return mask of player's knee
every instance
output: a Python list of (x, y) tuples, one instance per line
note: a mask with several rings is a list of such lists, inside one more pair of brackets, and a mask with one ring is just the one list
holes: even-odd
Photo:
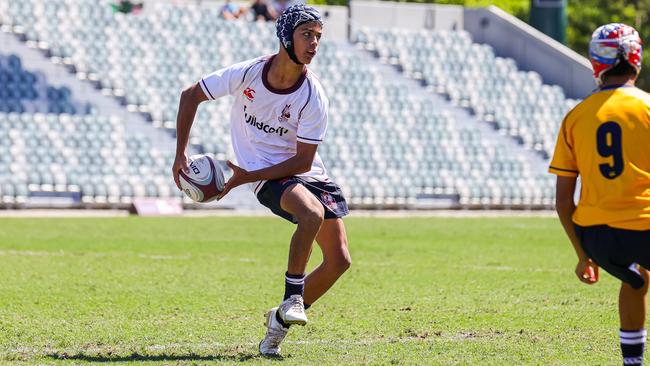
[(352, 264), (352, 260), (349, 252), (347, 249), (347, 245), (345, 245), (335, 258), (333, 258), (332, 263), (334, 268), (337, 273), (342, 274), (348, 270)]
[(351, 264), (351, 260), (348, 256), (347, 258), (343, 258), (333, 263), (333, 271), (339, 276), (343, 274), (350, 268)]
[(339, 267), (340, 272), (343, 273), (347, 271), (350, 267), (352, 263), (352, 260), (350, 255), (346, 251), (346, 254), (342, 259), (340, 262)]
[(299, 225), (311, 228), (316, 229), (320, 228), (324, 220), (324, 211), (322, 207), (311, 207), (306, 209), (297, 216), (298, 222)]
[(637, 294), (637, 296), (646, 296), (649, 286), (649, 282), (650, 278), (649, 277), (648, 270), (643, 267), (639, 266), (638, 270), (644, 282), (641, 286), (637, 288), (633, 288), (633, 289)]

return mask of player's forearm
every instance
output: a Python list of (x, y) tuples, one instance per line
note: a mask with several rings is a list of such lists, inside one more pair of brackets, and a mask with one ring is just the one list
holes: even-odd
[(572, 198), (568, 199), (560, 199), (556, 200), (556, 209), (558, 216), (565, 231), (573, 246), (577, 256), (581, 260), (585, 260), (588, 258), (583, 249), (578, 238), (576, 233), (574, 224), (572, 220), (572, 216), (576, 208)]
[(184, 91), (181, 96), (177, 118), (176, 128), (177, 142), (176, 154), (179, 155), (184, 153), (189, 142), (190, 131), (197, 111), (198, 105), (195, 101), (190, 98), (187, 91)]
[(250, 182), (262, 180), (272, 180), (295, 175), (307, 172), (311, 169), (311, 162), (298, 156), (295, 156), (281, 163), (269, 167), (254, 171), (249, 172), (250, 178), (249, 176)]

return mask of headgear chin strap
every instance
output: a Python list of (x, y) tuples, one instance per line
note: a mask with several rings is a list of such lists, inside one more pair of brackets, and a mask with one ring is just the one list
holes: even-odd
[(276, 33), (283, 47), (287, 52), (292, 61), (297, 64), (302, 65), (297, 58), (294, 51), (293, 38), (293, 34), (296, 28), (302, 24), (309, 22), (318, 22), (322, 27), (322, 19), (317, 10), (312, 7), (301, 4), (297, 4), (287, 8), (277, 20), (276, 23)]

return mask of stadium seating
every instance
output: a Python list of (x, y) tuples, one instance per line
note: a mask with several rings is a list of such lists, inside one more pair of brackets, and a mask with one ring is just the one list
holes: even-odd
[(525, 156), (521, 152), (499, 145), (473, 126), (460, 123), (451, 113), (433, 105), (427, 97), (410, 92), (404, 84), (387, 80), (379, 69), (368, 65), (361, 56), (343, 53), (330, 44), (324, 44), (314, 66), (319, 73), (326, 90), (337, 90), (331, 94), (330, 114), (332, 125), (328, 139), (335, 143), (326, 143), (320, 149), (330, 165), (331, 174), (349, 191), (354, 201), (369, 204), (414, 203), (423, 198), (458, 194), (461, 205), (546, 205), (552, 197), (551, 183), (545, 174), (532, 172)]
[(180, 196), (179, 192), (170, 181), (168, 170), (173, 161), (173, 152), (162, 153), (152, 146), (149, 140), (144, 136), (129, 134), (122, 120), (91, 114), (82, 115), (27, 113), (0, 113), (0, 202), (7, 204), (24, 204), (30, 195), (36, 192), (78, 192), (81, 203), (114, 205), (131, 203), (132, 197), (163, 197)]
[[(403, 207), (442, 197), (451, 197), (464, 207), (550, 205), (553, 197), (552, 178), (531, 164), (523, 149), (503, 145), (471, 124), (463, 123), (452, 108), (433, 104), (425, 91), (410, 92), (406, 80), (393, 80), (382, 66), (369, 62), (368, 56), (347, 45), (324, 41), (312, 69), (319, 75), (330, 98), (330, 125), (326, 142), (320, 148), (332, 176), (342, 187), (353, 204), (359, 207)], [(0, 0), (0, 14), (24, 40), (37, 44), (53, 57), (76, 71), (79, 78), (86, 79), (118, 98), (133, 112), (147, 112), (155, 126), (173, 130), (180, 89), (206, 74), (225, 65), (275, 51), (278, 45), (272, 24), (220, 20), (217, 7), (153, 3), (140, 15), (113, 14), (103, 2), (87, 0), (27, 0), (19, 2)], [(498, 108), (501, 95), (518, 95), (522, 83), (529, 82), (527, 96), (540, 90), (551, 93), (541, 99), (557, 103), (557, 113), (548, 117), (553, 120), (568, 104), (558, 89), (541, 85), (534, 75), (518, 73), (511, 61), (492, 57), (488, 67), (473, 61), (471, 73), (451, 61), (457, 53), (445, 51), (445, 62), (425, 58), (432, 56), (411, 44), (411, 49), (389, 48), (399, 31), (363, 31), (358, 33), (359, 42), (377, 51), (385, 60), (402, 65), (409, 75), (428, 80), (428, 84), (449, 94), (457, 105), (470, 107), (486, 120), (492, 119), (503, 130), (506, 122), (521, 122), (517, 113), (538, 113), (533, 107)], [(166, 175), (172, 160), (134, 137), (124, 146), (106, 136), (119, 136), (123, 128), (119, 122), (109, 119), (112, 130), (101, 131), (104, 141), (113, 140), (116, 146), (99, 146), (94, 137), (78, 141), (80, 147), (115, 152), (85, 164), (103, 175), (85, 175), (80, 171), (65, 171), (66, 180), (88, 192), (87, 197), (100, 201), (109, 196), (125, 199), (134, 195), (166, 196), (175, 193), (156, 174)], [(205, 104), (199, 109), (190, 140), (199, 150), (213, 153), (219, 158), (232, 158), (228, 120), (230, 99), (225, 98)], [(457, 52), (468, 47), (488, 59), (491, 51), (483, 46), (473, 45), (463, 31), (443, 34), (433, 33), (435, 42), (424, 36), (423, 41), (441, 54), (439, 43), (460, 45)], [(129, 157), (130, 167), (146, 174), (153, 168), (152, 177), (147, 181), (117, 180), (113, 165)], [(547, 141), (528, 142), (541, 128), (531, 126), (527, 136), (523, 125), (513, 124), (506, 132), (521, 137), (527, 145), (545, 152)], [(39, 176), (28, 183), (50, 184), (49, 175)], [(492, 87), (487, 87), (482, 72), (495, 74)], [(67, 124), (58, 117), (35, 115), (35, 120), (56, 118), (55, 126)], [(143, 164), (148, 154), (154, 157), (155, 164)], [(59, 22), (58, 13), (66, 13), (69, 21)], [(471, 83), (475, 87), (462, 89), (463, 83)], [(416, 49), (423, 57), (408, 53)]]
[(538, 73), (518, 71), (514, 60), (496, 57), (490, 45), (473, 44), (467, 31), (425, 30), (418, 31), (404, 30), (390, 30), (361, 27), (356, 32), (356, 42), (365, 49), (372, 51), (384, 62), (400, 66), (408, 76), (422, 81), (434, 91), (447, 94), (454, 104), (472, 109), (478, 117), (492, 124), (503, 133), (516, 138), (527, 148), (537, 151), (546, 159), (551, 155), (559, 125), (566, 112), (576, 104), (576, 100), (566, 99), (561, 87), (544, 85)]
[(71, 99), (70, 90), (65, 87), (56, 87), (48, 85), (43, 75), (25, 70), (19, 57), (13, 54), (5, 55), (0, 53), (0, 112), (8, 113), (37, 112), (62, 113), (69, 113), (73, 114), (83, 107), (80, 103), (76, 103)]

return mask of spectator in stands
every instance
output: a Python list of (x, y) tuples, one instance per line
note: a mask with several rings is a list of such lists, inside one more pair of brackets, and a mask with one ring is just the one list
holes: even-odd
[(273, 7), (267, 4), (266, 0), (254, 0), (253, 4), (250, 7), (251, 13), (252, 11), (254, 21), (271, 21), (276, 19), (277, 15), (273, 9)]
[(292, 5), (293, 5), (291, 0), (273, 0), (272, 5), (271, 3), (274, 12), (276, 13), (274, 14), (281, 14), (288, 8)]
[(220, 13), (221, 17), (227, 20), (232, 20), (237, 19), (241, 17), (246, 13), (246, 9), (232, 2), (232, 0), (225, 0), (224, 4), (221, 8)]
[[(199, 103), (228, 95), (234, 96), (231, 117), (231, 139), (239, 166), (227, 162), (234, 171), (219, 198), (225, 196), (232, 188), (245, 184), (254, 191), (259, 201), (277, 215), (297, 225), (290, 243), (283, 301), (280, 305), (269, 310), (266, 317), (267, 333), (258, 348), (263, 355), (279, 356), (280, 346), (292, 324), (306, 325), (307, 321), (305, 310), (330, 289), (351, 264), (346, 232), (342, 217), (348, 214), (347, 204), (338, 185), (329, 179), (317, 149), (324, 138), (328, 120), (328, 100), (318, 78), (307, 68), (317, 53), (322, 33), (322, 18), (316, 10), (304, 5), (294, 5), (286, 10), (276, 22), (276, 33), (280, 40), (279, 52), (272, 56), (264, 56), (227, 67), (206, 76), (181, 94), (177, 122), (177, 140), (176, 157), (172, 169), (174, 179), (180, 190), (179, 171), (188, 169), (186, 153), (191, 128)], [(323, 252), (323, 262), (306, 277), (305, 272), (314, 239)]]
[[(642, 43), (638, 33), (634, 28), (616, 22), (599, 27), (593, 34), (589, 48), (589, 56), (599, 88), (568, 113), (561, 125), (554, 155), (549, 168), (550, 172), (557, 175), (556, 206), (560, 220), (579, 260), (574, 272), (579, 280), (587, 284), (597, 283), (600, 267), (621, 281), (619, 295), (620, 345), (625, 365), (642, 365), (646, 334), (645, 325), (650, 262), (650, 176), (650, 95), (634, 86), (641, 68)], [(577, 208), (574, 202), (577, 176), (581, 177), (581, 193)]]
[(142, 9), (143, 7), (143, 3), (135, 3), (131, 1), (127, 0), (123, 0), (116, 3), (111, 4), (111, 6), (114, 12), (119, 12), (127, 14), (130, 13), (138, 14)]

